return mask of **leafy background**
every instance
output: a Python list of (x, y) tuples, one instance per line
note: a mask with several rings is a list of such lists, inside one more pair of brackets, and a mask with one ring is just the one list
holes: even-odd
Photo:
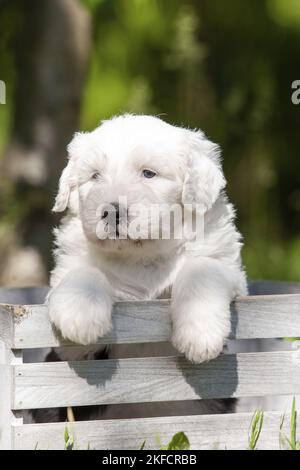
[[(237, 223), (245, 238), (244, 261), (249, 277), (300, 281), (300, 161), (299, 157), (300, 131), (300, 107), (291, 103), (291, 83), (300, 77), (300, 2), (296, 0), (160, 0), (63, 0), (41, 1), (1, 0), (0, 5), (0, 78), (7, 83), (7, 105), (0, 105), (0, 144), (1, 154), (0, 263), (2, 267), (0, 283), (12, 285), (37, 284), (47, 282), (47, 273), (52, 264), (50, 250), (50, 226), (58, 221), (49, 216), (59, 172), (64, 165), (66, 144), (75, 130), (92, 130), (103, 119), (122, 112), (149, 113), (160, 115), (170, 123), (202, 128), (210, 138), (221, 145), (229, 195), (237, 209)], [(59, 130), (52, 124), (51, 139), (59, 143), (59, 151), (52, 151), (38, 138), (37, 125), (44, 118), (39, 101), (53, 99), (47, 106), (47, 120), (55, 120), (68, 101), (68, 93), (81, 73), (83, 78), (72, 95), (72, 111), (60, 120)], [(46, 153), (46, 179), (38, 181), (10, 169), (11, 163), (16, 159), (15, 142), (21, 145), (23, 161), (33, 154), (42, 159)], [(86, 26), (81, 38), (68, 33), (75, 10)], [(30, 37), (27, 28), (38, 9), (39, 36)], [(47, 30), (47, 47), (53, 43), (52, 50), (38, 50)], [(84, 51), (85, 59), (81, 69), (76, 68), (82, 59), (82, 43), (87, 43)], [(42, 80), (48, 80), (41, 94), (36, 93)], [(61, 15), (54, 15), (55, 8), (67, 7)], [(60, 20), (65, 15), (65, 26), (57, 31)], [(74, 63), (66, 71), (64, 64)], [(26, 117), (18, 118), (22, 110)], [(24, 127), (29, 135), (24, 138)], [(69, 50), (64, 49), (69, 40)]]

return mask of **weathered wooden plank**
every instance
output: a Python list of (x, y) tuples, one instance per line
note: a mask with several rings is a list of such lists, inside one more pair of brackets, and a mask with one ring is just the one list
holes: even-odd
[(0, 305), (0, 341), (8, 348), (9, 348), (13, 345), (13, 341), (14, 317), (14, 307), (9, 307), (5, 308), (4, 306)]
[[(98, 344), (132, 343), (147, 342), (155, 342), (169, 339), (170, 335), (169, 301), (164, 300), (162, 301), (136, 302), (122, 302), (118, 303), (114, 306), (113, 317), (113, 328), (111, 332), (103, 338), (99, 338)], [(72, 344), (63, 338), (52, 326), (49, 320), (46, 305), (40, 305), (38, 306), (30, 306), (24, 307), (24, 315), (16, 317), (14, 333), (14, 343), (15, 347), (29, 348), (36, 347), (53, 347), (63, 345)]]
[(12, 353), (10, 349), (12, 338), (13, 327), (11, 315), (5, 309), (4, 311), (0, 309), (0, 333), (1, 331), (0, 340), (0, 450), (7, 449), (11, 449), (12, 445), (11, 426), (12, 413), (11, 410), (11, 391), (12, 385), (11, 368), (10, 366), (12, 357)]
[[(75, 449), (125, 449), (130, 450), (139, 449), (144, 441), (146, 441), (145, 449), (156, 449), (160, 448), (155, 437), (159, 436), (162, 443), (166, 444), (176, 432), (184, 431), (189, 438), (192, 449), (224, 449), (245, 450), (248, 446), (248, 434), (253, 413), (240, 413), (236, 414), (193, 416), (167, 417), (114, 420), (92, 421), (69, 423), (67, 426), (70, 434), (74, 439)], [(14, 427), (14, 449), (64, 449), (64, 431), (67, 423), (53, 423), (51, 424), (33, 424)], [(257, 448), (262, 450), (267, 449), (275, 450), (279, 448), (279, 432), (281, 417), (279, 412), (269, 412), (264, 414), (264, 422)], [(289, 437), (289, 423), (290, 417), (286, 415), (282, 432)], [(298, 418), (298, 427), (300, 424), (300, 419)]]
[(11, 358), (11, 351), (7, 349), (4, 343), (0, 341), (0, 450), (8, 450), (12, 448), (11, 425), (11, 421), (13, 416), (11, 410), (11, 387), (12, 383), (11, 378), (11, 370), (10, 366)]
[(19, 350), (12, 351), (10, 347), (12, 342), (13, 330), (13, 324), (11, 314), (6, 310), (0, 309), (0, 381), (0, 450), (12, 448), (12, 424), (16, 423), (20, 424), (23, 423), (22, 415), (18, 412), (14, 413), (11, 409), (12, 396), (14, 391), (13, 382), (12, 365), (17, 364), (22, 364), (23, 360), (23, 352)]
[[(300, 336), (300, 295), (294, 294), (292, 295), (264, 296), (256, 296), (239, 298), (232, 305), (232, 327), (230, 338), (240, 339), (255, 338), (269, 338), (294, 336)], [(171, 329), (170, 320), (170, 304), (168, 300), (157, 300), (144, 302), (122, 302), (116, 303), (113, 313), (113, 330), (103, 338), (99, 338), (98, 344), (133, 343), (169, 341)], [(14, 319), (14, 347), (21, 348), (56, 347), (63, 345), (72, 344), (65, 340), (55, 331), (50, 323), (45, 305), (36, 305), (32, 306), (7, 306), (13, 313)]]
[(231, 306), (232, 319), (232, 327), (230, 337), (232, 339), (276, 338), (279, 337), (295, 337), (299, 335), (300, 329), (300, 294), (285, 294), (283, 295), (251, 296), (237, 299)]
[(208, 363), (200, 365), (191, 364), (182, 357), (165, 357), (91, 361), (61, 362), (33, 364), (25, 364), (14, 367), (14, 379), (15, 391), (13, 405), (14, 409), (44, 408), (104, 404), (186, 400), (233, 397), (296, 394), (300, 393), (300, 350), (292, 351), (260, 353), (245, 353), (234, 355), (224, 355)]

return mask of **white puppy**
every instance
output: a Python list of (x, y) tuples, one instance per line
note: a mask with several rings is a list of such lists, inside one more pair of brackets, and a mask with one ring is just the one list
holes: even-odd
[[(125, 115), (105, 121), (91, 133), (77, 133), (68, 147), (69, 161), (61, 176), (54, 211), (59, 212), (69, 209), (59, 228), (55, 229), (56, 245), (55, 253), (56, 265), (51, 276), (51, 290), (47, 300), (51, 320), (65, 337), (76, 343), (91, 344), (111, 329), (112, 304), (117, 300), (151, 299), (159, 297), (171, 289), (172, 340), (175, 347), (193, 362), (209, 361), (220, 353), (230, 330), (230, 302), (237, 295), (246, 295), (246, 283), (240, 260), (241, 238), (234, 225), (234, 210), (223, 191), (226, 183), (221, 169), (218, 146), (210, 142), (201, 131), (193, 131), (169, 125), (157, 117)], [(125, 228), (138, 216), (131, 209), (137, 201), (146, 206), (179, 204), (188, 205), (191, 212), (196, 212), (204, 222), (203, 238), (196, 237), (176, 239), (147, 239), (145, 226), (151, 218), (147, 213), (140, 224), (139, 236), (129, 235), (122, 239)], [(116, 207), (117, 229), (115, 236), (104, 238), (110, 231), (110, 223), (106, 221), (107, 212), (97, 207)], [(126, 219), (120, 206), (120, 200), (127, 200)]]

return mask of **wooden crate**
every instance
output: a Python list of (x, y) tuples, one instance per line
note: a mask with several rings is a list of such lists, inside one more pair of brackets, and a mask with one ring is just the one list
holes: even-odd
[[(67, 423), (23, 424), (23, 410), (43, 408), (108, 404), (134, 403), (275, 395), (292, 395), (300, 393), (300, 350), (227, 354), (205, 364), (193, 365), (180, 356), (168, 357), (147, 357), (93, 361), (54, 362), (48, 363), (23, 363), (23, 351), (29, 348), (38, 348), (67, 346), (71, 344), (61, 338), (53, 329), (49, 321), (46, 305), (26, 305), (0, 304), (0, 448), (25, 449), (64, 449), (64, 430)], [(82, 449), (138, 449), (146, 438), (148, 449), (157, 447), (156, 438), (158, 434), (163, 442), (167, 442), (175, 432), (183, 431), (187, 434), (194, 449), (224, 448), (231, 449), (246, 449), (252, 412), (220, 415), (203, 415), (85, 421), (80, 421), (67, 424), (70, 433), (74, 438), (77, 446)], [(232, 325), (230, 337), (234, 339), (300, 337), (300, 293), (299, 285), (276, 283), (252, 283), (250, 292), (269, 295), (254, 295), (236, 300), (232, 305)], [(141, 302), (119, 302), (114, 307), (112, 332), (104, 338), (99, 339), (99, 344), (152, 343), (170, 340), (169, 300), (157, 300)], [(265, 416), (263, 429), (258, 447), (262, 449), (275, 449), (279, 447), (280, 412), (267, 412)]]

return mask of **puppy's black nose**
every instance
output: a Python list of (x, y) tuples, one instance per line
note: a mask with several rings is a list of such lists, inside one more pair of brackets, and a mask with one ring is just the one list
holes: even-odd
[(124, 208), (119, 206), (121, 205), (117, 202), (111, 202), (103, 208), (101, 218), (106, 220), (105, 221), (106, 225), (110, 227), (110, 230), (115, 228), (115, 234), (116, 238), (119, 238), (119, 230), (120, 218), (122, 218), (124, 213)]
[(115, 210), (116, 223), (117, 225), (119, 224), (120, 212), (120, 207), (118, 202), (114, 202), (110, 204), (115, 208)]
[[(112, 202), (114, 203), (110, 203), (105, 209), (102, 214), (102, 219), (108, 218), (109, 214), (112, 214), (116, 221), (116, 224), (119, 224), (120, 214), (120, 210), (119, 203), (117, 202)], [(113, 207), (114, 209), (111, 208)]]

